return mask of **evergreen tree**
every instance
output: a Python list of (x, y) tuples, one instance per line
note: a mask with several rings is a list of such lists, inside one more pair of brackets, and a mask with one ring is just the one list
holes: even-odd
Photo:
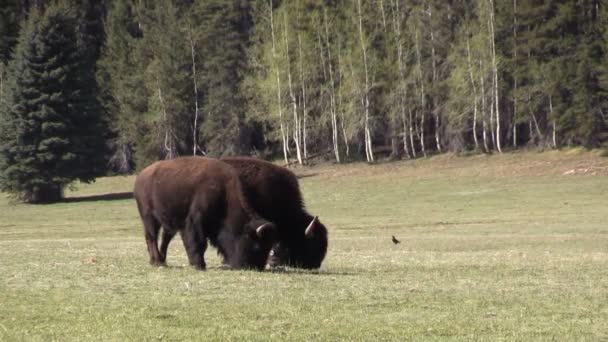
[[(175, 1), (146, 1), (114, 0), (105, 23), (107, 38), (97, 78), (104, 84), (101, 95), (113, 129), (112, 145), (117, 169), (125, 172), (131, 169), (135, 158), (140, 166), (157, 159), (203, 151), (213, 155), (245, 153), (266, 145), (265, 155), (303, 158), (330, 149), (336, 161), (366, 157), (371, 161), (375, 150), (392, 151), (392, 157), (426, 155), (430, 152), (459, 151), (466, 149), (488, 152), (525, 145), (555, 147), (572, 145), (599, 146), (606, 142), (608, 75), (606, 5), (600, 0), (571, 1), (563, 0), (504, 1), (488, 0), (354, 0), (270, 0), (247, 2), (241, 0)], [(88, 11), (91, 25), (103, 10), (103, 6)]]
[(200, 43), (199, 51), (203, 53), (201, 69), (203, 91), (205, 95), (202, 111), (206, 115), (202, 128), (202, 138), (207, 151), (212, 155), (239, 154), (245, 153), (251, 145), (251, 135), (248, 128), (245, 115), (246, 111), (246, 102), (241, 90), (243, 76), (247, 66), (246, 53), (250, 23), (248, 2), (241, 0), (211, 0), (195, 3), (195, 14), (193, 22), (200, 23), (198, 30), (198, 36)]
[(109, 146), (111, 150), (110, 167), (120, 173), (126, 173), (132, 171), (135, 166), (135, 149), (138, 138), (138, 127), (142, 126), (143, 113), (147, 112), (148, 105), (147, 101), (148, 95), (144, 82), (143, 72), (145, 64), (141, 57), (140, 41), (142, 34), (137, 21), (136, 8), (130, 0), (115, 0), (109, 8), (104, 27), (105, 41), (98, 63), (97, 79), (100, 85), (99, 94), (103, 106), (104, 116), (110, 127), (111, 133), (109, 140)]
[(144, 80), (147, 90), (147, 111), (138, 123), (138, 128), (136, 160), (138, 167), (159, 159), (169, 159), (192, 152), (192, 125), (194, 114), (194, 106), (191, 71), (192, 59), (188, 36), (188, 29), (182, 9), (171, 0), (164, 0), (151, 3), (138, 9), (142, 14), (142, 31), (143, 37), (138, 42), (142, 51), (141, 62), (145, 63)]
[(16, 0), (0, 0), (0, 106), (2, 105), (4, 97), (4, 91), (6, 84), (6, 69), (11, 53), (15, 44), (16, 44), (19, 30), (19, 23), (18, 19), (19, 15), (19, 2)]
[(0, 0), (0, 63), (7, 63), (10, 57), (11, 52), (15, 44), (16, 44), (19, 30), (19, 0)]
[(103, 171), (103, 136), (96, 98), (87, 64), (78, 44), (77, 17), (66, 5), (50, 5), (42, 14), (38, 9), (33, 9), (20, 33), (14, 56), (9, 65), (8, 73), (9, 83), (6, 90), (6, 101), (1, 110), (0, 145), (0, 188), (27, 202), (47, 202), (59, 200), (65, 187), (75, 180), (90, 182)]
[(602, 34), (602, 30), (606, 30), (599, 11), (599, 4), (595, 1), (586, 1), (572, 6), (572, 14), (578, 35), (576, 49), (572, 52), (575, 75), (567, 85), (572, 95), (571, 103), (563, 112), (563, 119), (574, 125), (570, 127), (561, 127), (560, 135), (570, 144), (582, 145), (588, 147), (596, 147), (607, 141), (608, 126), (602, 118), (602, 105), (608, 100), (606, 96), (608, 89), (601, 83), (601, 79), (605, 77), (603, 65), (605, 50)]

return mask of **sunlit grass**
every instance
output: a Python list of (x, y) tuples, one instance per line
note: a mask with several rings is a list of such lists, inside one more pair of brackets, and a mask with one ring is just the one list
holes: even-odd
[[(133, 199), (101, 200), (93, 195), (129, 192), (134, 177), (107, 177), (67, 195), (82, 200), (49, 205), (22, 205), (0, 199), (0, 340), (218, 340), (258, 341), (277, 340), (490, 340), (558, 340), (608, 340), (608, 160), (591, 153), (576, 151), (466, 157), (440, 156), (423, 160), (374, 165), (325, 165), (296, 169), (309, 209), (330, 228), (330, 248), (320, 272), (289, 270), (282, 272), (226, 271), (212, 248), (207, 251), (209, 271), (199, 273), (189, 267), (180, 239), (171, 244), (167, 269), (149, 267), (141, 227)], [(392, 245), (391, 234), (402, 240), (400, 245)]]

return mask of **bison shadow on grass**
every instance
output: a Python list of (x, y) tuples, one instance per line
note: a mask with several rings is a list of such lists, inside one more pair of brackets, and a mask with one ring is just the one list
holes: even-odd
[(69, 203), (87, 202), (104, 201), (111, 201), (118, 200), (133, 199), (133, 192), (120, 192), (118, 193), (110, 193), (104, 194), (83, 196), (73, 197), (68, 197), (63, 199), (62, 202)]

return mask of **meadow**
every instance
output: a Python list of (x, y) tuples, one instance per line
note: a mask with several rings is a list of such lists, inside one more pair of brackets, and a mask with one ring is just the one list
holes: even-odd
[[(322, 268), (316, 272), (291, 269), (273, 272), (223, 270), (213, 247), (206, 252), (209, 270), (202, 272), (190, 268), (179, 236), (170, 245), (167, 268), (150, 267), (135, 202), (129, 195), (135, 177), (107, 177), (67, 193), (67, 202), (49, 205), (16, 204), (0, 193), (0, 341), (67, 341), (71, 340), (154, 341), (204, 340), (209, 341), (336, 341), (474, 340), (495, 341), (608, 341), (608, 159), (592, 151), (564, 151), (507, 153), (503, 155), (462, 157), (442, 155), (425, 159), (368, 165), (360, 163), (295, 168), (310, 213), (317, 214), (330, 231), (329, 251)], [(391, 242), (392, 234), (402, 242), (396, 245)]]

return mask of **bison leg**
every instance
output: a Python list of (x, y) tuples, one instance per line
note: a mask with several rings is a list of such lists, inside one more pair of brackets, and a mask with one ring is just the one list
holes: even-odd
[(186, 226), (182, 233), (182, 240), (187, 253), (190, 264), (196, 268), (202, 270), (206, 269), (206, 264), (204, 258), (204, 254), (207, 248), (207, 240), (203, 232), (201, 221), (198, 215), (190, 215), (186, 221)]
[(154, 218), (150, 216), (146, 216), (143, 220), (145, 232), (145, 237), (147, 245), (150, 258), (150, 264), (153, 265), (158, 266), (162, 265), (161, 257), (159, 252), (157, 243), (159, 230), (160, 230), (160, 223)]
[(160, 255), (160, 259), (163, 264), (166, 264), (166, 261), (168, 245), (175, 235), (177, 231), (172, 229), (163, 229), (163, 233), (161, 237)]

